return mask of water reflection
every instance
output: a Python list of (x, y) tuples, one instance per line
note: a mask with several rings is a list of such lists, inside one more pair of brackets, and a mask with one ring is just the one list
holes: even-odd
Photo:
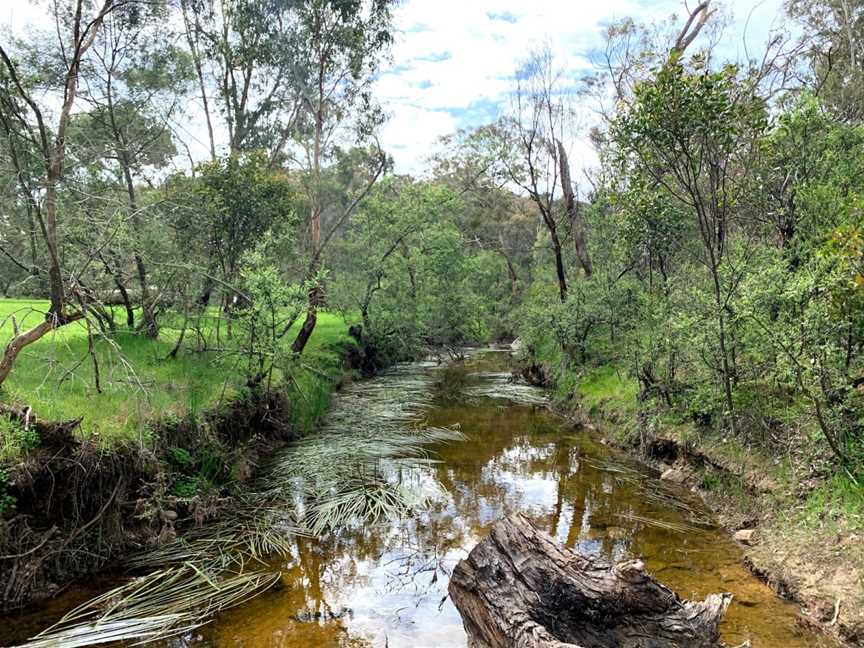
[[(732, 645), (751, 639), (755, 647), (820, 646), (820, 640), (795, 626), (795, 608), (782, 602), (743, 568), (738, 550), (721, 531), (694, 523), (687, 511), (698, 506), (683, 490), (677, 494), (686, 502), (683, 509), (645, 498), (645, 484), (657, 484), (655, 476), (596, 442), (589, 434), (569, 427), (540, 407), (508, 404), (476, 394), (489, 392), (490, 382), (506, 380), (494, 364), (487, 373), (471, 370), (463, 403), (450, 397), (427, 412), (431, 426), (459, 425), (467, 440), (435, 449), (440, 462), (424, 468), (444, 489), (428, 510), (415, 518), (372, 528), (349, 528), (322, 541), (299, 541), (295, 557), (281, 566), (284, 571), (283, 588), (224, 615), (194, 636), (185, 638), (184, 645), (271, 647), (327, 646), (456, 647), (466, 646), (460, 616), (445, 594), (450, 572), (498, 518), (520, 510), (570, 548), (610, 556), (614, 561), (639, 555), (654, 573), (685, 597), (701, 597), (713, 591), (732, 591), (736, 596), (723, 628), (725, 640)], [(405, 479), (417, 478), (406, 470)]]

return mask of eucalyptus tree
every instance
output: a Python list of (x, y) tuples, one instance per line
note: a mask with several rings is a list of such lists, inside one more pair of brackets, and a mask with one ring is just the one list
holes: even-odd
[(864, 465), (861, 449), (864, 373), (864, 301), (864, 224), (861, 207), (864, 194), (864, 170), (859, 163), (864, 152), (864, 126), (845, 123), (833, 116), (834, 107), (828, 108), (810, 94), (798, 97), (777, 119), (762, 142), (763, 162), (757, 172), (764, 189), (765, 244), (760, 251), (760, 274), (744, 283), (744, 314), (751, 327), (753, 361), (769, 367), (772, 379), (801, 395), (824, 438), (844, 468), (858, 480)]
[[(84, 317), (83, 308), (70, 309), (70, 299), (76, 291), (64, 269), (61, 255), (62, 231), (58, 229), (60, 217), (58, 194), (63, 177), (68, 132), (79, 89), (79, 79), (83, 58), (92, 46), (108, 13), (114, 9), (114, 0), (103, 0), (94, 11), (82, 0), (77, 0), (69, 5), (55, 5), (55, 17), (57, 29), (56, 58), (61, 67), (55, 73), (60, 85), (57, 94), (59, 109), (52, 124), (51, 113), (40, 100), (32, 83), (33, 79), (22, 70), (21, 62), (7, 46), (0, 44), (0, 58), (2, 73), (0, 80), (0, 124), (7, 142), (7, 152), (18, 179), (18, 199), (27, 204), (36, 221), (45, 259), (39, 261), (48, 278), (50, 306), (44, 321), (31, 329), (16, 333), (7, 345), (0, 363), (0, 385), (7, 378), (21, 350), (56, 329)], [(30, 166), (25, 156), (31, 156), (40, 164)]]
[[(392, 0), (305, 0), (298, 5), (299, 38), (298, 65), (296, 79), (299, 101), (292, 159), (302, 168), (304, 189), (308, 203), (308, 213), (306, 219), (308, 265), (305, 279), (312, 282), (322, 269), (324, 251), (335, 234), (348, 220), (356, 207), (386, 170), (388, 159), (377, 145), (371, 163), (373, 170), (368, 179), (352, 189), (352, 196), (345, 205), (324, 204), (323, 168), (341, 142), (353, 140), (359, 142), (370, 141), (384, 116), (371, 95), (371, 86), (376, 73), (392, 42)], [(323, 291), (319, 284), (310, 290), (306, 318), (292, 345), (294, 353), (302, 353), (316, 325), (318, 308), (323, 304)], [(322, 229), (327, 211), (332, 212), (326, 231)]]
[[(572, 133), (573, 117), (568, 94), (568, 81), (556, 66), (551, 49), (548, 45), (533, 52), (517, 71), (511, 111), (488, 132), (500, 143), (500, 161), (509, 180), (520, 188), (535, 204), (548, 234), (554, 260), (560, 300), (566, 301), (568, 289), (564, 247), (565, 236), (572, 238), (577, 258), (586, 276), (590, 276), (592, 269), (586, 241), (586, 235), (572, 181), (564, 141)], [(558, 194), (559, 185), (562, 193)]]
[(20, 185), (21, 178), (31, 183), (34, 175), (38, 175), (42, 169), (34, 148), (9, 137), (12, 126), (6, 113), (0, 112), (0, 132), (4, 136), (0, 140), (0, 169), (0, 194), (3, 198), (0, 214), (0, 254), (3, 258), (3, 284), (9, 287), (16, 285), (22, 290), (35, 294), (46, 291), (45, 276), (41, 270), (38, 229), (32, 203), (21, 198)]
[[(359, 209), (352, 227), (334, 248), (333, 302), (347, 312), (360, 312), (365, 336), (374, 341), (378, 351), (392, 360), (415, 355), (424, 345), (449, 346), (483, 338), (491, 329), (489, 321), (497, 304), (493, 281), (489, 281), (484, 252), (476, 250), (459, 226), (464, 206), (462, 196), (443, 184), (415, 182), (406, 177), (390, 177), (378, 185)], [(501, 275), (500, 269), (493, 268), (493, 274)]]
[(215, 261), (210, 279), (224, 288), (222, 302), (223, 310), (229, 311), (235, 299), (240, 296), (238, 289), (244, 255), (255, 247), (265, 236), (287, 234), (296, 223), (297, 191), (294, 183), (283, 170), (270, 168), (267, 153), (260, 151), (229, 155), (214, 162), (207, 162), (197, 166), (194, 178), (181, 173), (169, 179), (167, 188), (173, 208), (170, 218), (177, 238), (177, 250), (187, 250), (185, 263), (178, 264), (190, 272), (195, 272), (205, 258)]
[(297, 68), (303, 63), (299, 50), (301, 37), (297, 2), (292, 0), (276, 0), (265, 2), (254, 0), (181, 0), (180, 5), (189, 53), (198, 79), (203, 111), (208, 130), (211, 159), (216, 157), (217, 126), (211, 107), (217, 109), (223, 121), (229, 151), (238, 152), (258, 148), (268, 149), (275, 160), (289, 140), (300, 101), (296, 85)]
[(864, 3), (859, 0), (786, 0), (786, 9), (789, 15), (798, 22), (803, 33), (802, 38), (805, 54), (809, 60), (809, 84), (822, 100), (843, 118), (852, 121), (860, 121), (864, 116)]
[[(176, 152), (169, 122), (177, 115), (191, 71), (186, 55), (158, 36), (170, 14), (165, 2), (152, 2), (145, 5), (125, 5), (108, 14), (82, 69), (89, 93), (84, 97), (90, 109), (76, 120), (77, 134), (87, 140), (92, 153), (110, 175), (118, 177), (127, 201), (132, 256), (138, 280), (142, 317), (141, 330), (151, 338), (158, 335), (155, 298), (151, 293), (143, 247), (145, 243), (144, 218), (146, 207), (140, 203), (138, 184), (149, 181), (147, 170), (157, 171), (170, 163)], [(121, 254), (115, 250), (110, 261), (102, 254), (106, 269), (114, 276), (120, 294), (127, 294), (122, 278)], [(134, 326), (134, 314), (127, 299), (127, 323)]]
[(512, 192), (507, 174), (500, 171), (499, 150), (488, 135), (488, 127), (469, 131), (462, 130), (441, 138), (438, 152), (432, 158), (434, 179), (461, 195), (463, 206), (458, 221), (460, 229), (470, 244), (479, 250), (490, 251), (500, 256), (504, 261), (510, 288), (510, 307), (516, 304), (523, 287), (530, 284), (531, 259), (537, 235), (537, 218), (530, 199)]
[[(230, 155), (240, 155), (259, 149), (267, 151), (270, 167), (276, 168), (285, 162), (286, 148), (294, 135), (301, 98), (298, 88), (298, 74), (305, 62), (300, 55), (301, 30), (299, 8), (302, 3), (292, 0), (274, 0), (266, 2), (255, 0), (180, 0), (179, 6), (188, 54), (197, 80), (200, 107), (207, 132), (210, 162), (220, 163), (219, 143), (224, 141)], [(198, 302), (208, 304), (217, 284), (213, 278), (220, 272), (220, 259), (213, 257), (200, 260), (205, 279)]]
[(701, 251), (693, 256), (707, 270), (710, 278), (719, 357), (719, 372), (723, 382), (727, 409), (733, 433), (736, 429), (733, 397), (734, 367), (730, 335), (731, 302), (739, 287), (745, 265), (732, 258), (730, 240), (742, 218), (740, 205), (751, 188), (749, 174), (759, 157), (757, 142), (767, 125), (764, 103), (753, 93), (753, 87), (747, 79), (738, 79), (736, 67), (727, 66), (719, 71), (687, 70), (673, 53), (670, 62), (661, 69), (653, 81), (638, 87), (633, 105), (616, 120), (612, 134), (632, 175), (646, 178), (689, 212), (697, 228)]

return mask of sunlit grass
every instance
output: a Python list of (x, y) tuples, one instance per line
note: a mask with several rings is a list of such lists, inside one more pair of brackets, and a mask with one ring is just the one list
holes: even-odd
[(826, 528), (836, 533), (852, 530), (859, 531), (864, 528), (864, 489), (854, 484), (845, 474), (837, 474), (809, 493), (797, 517), (797, 521), (811, 528)]
[(578, 381), (577, 392), (589, 409), (606, 405), (616, 412), (633, 413), (637, 410), (638, 403), (637, 399), (638, 387), (636, 381), (629, 377), (622, 371), (613, 366), (606, 365), (589, 369)]
[[(152, 340), (125, 328), (124, 314), (117, 311), (118, 330), (108, 338), (94, 336), (94, 349), (100, 377), (101, 390), (97, 388), (93, 358), (89, 355), (86, 324), (78, 322), (65, 326), (22, 351), (0, 394), (2, 401), (29, 405), (43, 419), (62, 420), (84, 417), (78, 434), (85, 436), (97, 435), (104, 445), (120, 440), (148, 441), (148, 422), (167, 415), (183, 416), (200, 412), (236, 395), (242, 380), (235, 353), (224, 355), (212, 349), (196, 353), (194, 337), (188, 332), (182, 351), (173, 359), (167, 357), (181, 332), (182, 318), (163, 317), (159, 339)], [(308, 429), (326, 407), (332, 387), (322, 376), (337, 377), (341, 364), (341, 349), (348, 343), (347, 326), (340, 316), (321, 312), (316, 329), (302, 358), (303, 364), (319, 372), (299, 371), (296, 384), (301, 392), (293, 411), (298, 423)], [(13, 334), (13, 318), (20, 329), (35, 325), (43, 318), (48, 306), (47, 301), (0, 299), (0, 342), (4, 347)], [(286, 344), (293, 338), (289, 332)]]

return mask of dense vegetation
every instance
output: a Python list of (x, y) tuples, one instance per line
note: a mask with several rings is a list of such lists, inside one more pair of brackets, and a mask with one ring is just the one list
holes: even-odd
[[(172, 495), (189, 498), (234, 479), (229, 467), (216, 476), (203, 468), (200, 442), (165, 449), (159, 427), (243, 399), (278, 393), (291, 401), (291, 424), (298, 430), (314, 425), (343, 369), (339, 359), (354, 342), (355, 367), (368, 371), (433, 350), (518, 337), (527, 374), (554, 385), (561, 402), (578, 400), (633, 422), (624, 432), (677, 435), (685, 445), (721, 443), (742, 469), (775, 470), (794, 483), (789, 501), (825, 523), (826, 501), (843, 525), (860, 527), (864, 455), (864, 6), (860, 2), (787, 0), (793, 35), (778, 34), (751, 60), (727, 60), (718, 44), (724, 17), (704, 2), (686, 19), (644, 26), (627, 19), (610, 24), (591, 75), (560, 69), (548, 46), (527, 54), (514, 75), (511, 96), (497, 121), (443, 138), (422, 179), (398, 174), (376, 136), (386, 114), (372, 93), (393, 39), (391, 0), (311, 0), (261, 3), (256, 0), (67, 1), (51, 4), (55, 25), (19, 39), (4, 35), (0, 49), (0, 274), (4, 354), (0, 360), (1, 460), (10, 467), (44, 444), (29, 421), (73, 420), (74, 437), (156, 452), (165, 469), (175, 471)], [(579, 137), (590, 139), (599, 157), (597, 168), (576, 170), (567, 158)], [(13, 517), (16, 503), (0, 488), (0, 516)], [(199, 121), (205, 142), (183, 129)], [(585, 107), (597, 116), (585, 133)]]

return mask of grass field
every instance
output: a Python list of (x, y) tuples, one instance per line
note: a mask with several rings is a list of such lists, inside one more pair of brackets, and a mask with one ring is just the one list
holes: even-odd
[[(94, 336), (94, 351), (100, 375), (101, 393), (96, 386), (93, 356), (89, 353), (86, 324), (79, 322), (64, 327), (23, 350), (12, 372), (0, 391), (1, 401), (29, 405), (41, 418), (56, 420), (84, 417), (79, 433), (84, 436), (97, 435), (103, 443), (132, 439), (146, 442), (148, 421), (170, 414), (180, 416), (205, 410), (237, 394), (243, 376), (237, 366), (237, 356), (210, 351), (194, 352), (195, 339), (188, 332), (183, 350), (175, 359), (167, 359), (179, 333), (166, 318), (158, 340), (152, 340), (120, 327), (110, 339)], [(302, 358), (303, 367), (297, 371), (292, 387), (297, 402), (294, 409), (295, 422), (305, 429), (311, 426), (326, 406), (332, 386), (323, 376), (336, 377), (341, 369), (341, 353), (348, 341), (347, 326), (340, 316), (321, 312), (314, 333)], [(20, 329), (40, 322), (47, 308), (46, 301), (0, 299), (0, 344), (5, 345), (13, 334), (13, 316)], [(117, 312), (117, 324), (125, 322), (123, 314)], [(222, 321), (221, 332), (224, 347), (224, 325)], [(294, 337), (289, 332), (286, 344)]]

